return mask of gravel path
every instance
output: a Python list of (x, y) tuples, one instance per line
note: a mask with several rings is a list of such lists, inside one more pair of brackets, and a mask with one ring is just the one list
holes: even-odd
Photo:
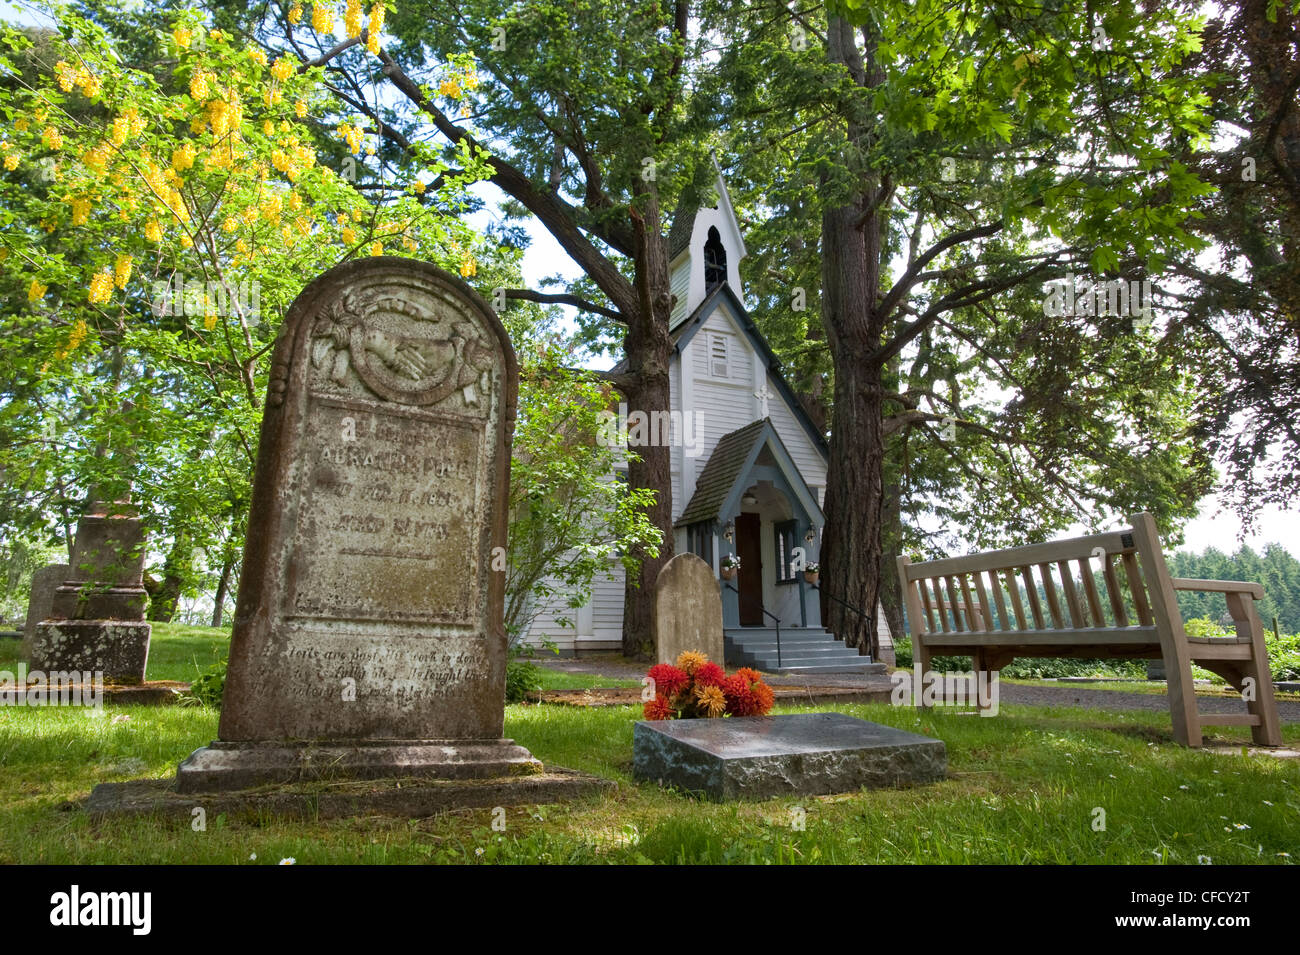
[[(1079, 686), (1018, 685), (1000, 683), (1001, 703), (1051, 707), (1079, 707), (1104, 710), (1140, 710), (1169, 712), (1166, 695), (1084, 688)], [(647, 666), (622, 660), (550, 658), (536, 661), (541, 665), (558, 671), (623, 679), (638, 679), (644, 675)], [(848, 674), (818, 674), (806, 676), (768, 676), (766, 681), (775, 686), (810, 686), (856, 688), (867, 690), (888, 690), (891, 685), (887, 676)], [(1238, 700), (1198, 694), (1198, 708), (1205, 713), (1234, 713), (1243, 711), (1243, 705)], [(1300, 701), (1279, 699), (1277, 703), (1280, 718), (1283, 723), (1300, 723)]]

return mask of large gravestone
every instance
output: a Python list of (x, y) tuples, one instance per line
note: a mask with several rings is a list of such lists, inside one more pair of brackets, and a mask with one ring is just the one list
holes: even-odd
[(724, 641), (721, 598), (719, 585), (711, 566), (693, 553), (682, 553), (669, 560), (659, 572), (656, 583), (656, 642), (658, 663), (672, 663), (682, 651), (696, 651), (706, 654), (710, 660), (722, 664), (724, 657)]
[(213, 791), (308, 779), (408, 776), (461, 779), (539, 772), (541, 764), (503, 735), (506, 652), (503, 563), (510, 456), (518, 374), (512, 348), (498, 318), (470, 288), (435, 266), (382, 256), (335, 268), (314, 281), (292, 305), (276, 348), (261, 437), (218, 741), (192, 754), (178, 769), (180, 792)]
[(53, 607), (55, 590), (70, 577), (71, 566), (64, 564), (51, 564), (36, 570), (32, 577), (23, 634), (23, 659), (30, 659), (32, 638), (37, 624), (49, 618)]
[(32, 670), (102, 672), (106, 683), (140, 684), (144, 681), (152, 625), (143, 620), (148, 597), (143, 585), (146, 535), (134, 505), (125, 500), (108, 502), (93, 500), (79, 520), (68, 577), (55, 589), (48, 617), (30, 627), (31, 635), (26, 644)]

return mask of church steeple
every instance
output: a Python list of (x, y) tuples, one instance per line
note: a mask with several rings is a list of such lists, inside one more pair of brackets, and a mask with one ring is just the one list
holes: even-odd
[(694, 209), (678, 207), (669, 236), (669, 249), (673, 293), (676, 298), (673, 313), (674, 322), (689, 314), (725, 280), (737, 296), (743, 298), (738, 265), (747, 253), (720, 168), (714, 156), (713, 162), (717, 177), (714, 188), (714, 203)]

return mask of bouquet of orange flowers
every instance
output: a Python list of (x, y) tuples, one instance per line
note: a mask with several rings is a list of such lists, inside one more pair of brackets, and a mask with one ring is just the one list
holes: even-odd
[(774, 704), (774, 693), (758, 672), (749, 668), (741, 668), (729, 677), (721, 666), (712, 662), (702, 653), (687, 651), (679, 655), (675, 664), (657, 664), (647, 672), (656, 696), (644, 705), (644, 718), (648, 720), (734, 716), (765, 716)]

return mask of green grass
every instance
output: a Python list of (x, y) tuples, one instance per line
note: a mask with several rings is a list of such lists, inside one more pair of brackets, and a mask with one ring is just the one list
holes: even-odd
[(541, 666), (541, 679), (544, 690), (558, 690), (615, 687), (633, 687), (641, 685), (638, 679), (604, 677), (590, 674), (562, 672)]
[[(506, 732), (547, 763), (593, 772), (619, 782), (610, 794), (567, 805), (510, 808), (505, 834), (491, 831), (489, 810), (469, 810), (416, 821), (371, 817), (315, 822), (208, 820), (207, 832), (193, 832), (188, 823), (148, 820), (91, 821), (78, 805), (97, 782), (173, 775), (177, 761), (216, 736), (216, 711), (200, 708), (106, 707), (98, 717), (73, 709), (0, 709), (0, 863), (192, 863), (276, 862), (290, 856), (300, 862), (766, 862), (1191, 863), (1206, 855), (1216, 863), (1295, 863), (1300, 857), (1300, 768), (1294, 760), (1194, 752), (1171, 744), (1167, 715), (1003, 706), (998, 718), (984, 719), (937, 710), (918, 716), (913, 710), (878, 704), (829, 707), (856, 716), (936, 736), (949, 745), (950, 779), (920, 789), (858, 792), (839, 796), (718, 805), (631, 781), (632, 707), (582, 708), (519, 705), (507, 707)], [(1095, 807), (1106, 810), (1106, 832), (1092, 831)], [(1219, 740), (1244, 742), (1249, 737), (1234, 727)], [(798, 807), (806, 814), (803, 832), (791, 828)], [(1286, 727), (1290, 745), (1300, 744), (1300, 727)], [(778, 712), (804, 712), (808, 707), (779, 707)]]
[[(949, 779), (932, 787), (717, 805), (631, 780), (632, 729), (639, 707), (587, 708), (523, 705), (507, 706), (505, 731), (546, 763), (583, 770), (617, 781), (614, 792), (570, 804), (509, 808), (505, 833), (492, 831), (490, 810), (465, 810), (418, 821), (372, 817), (310, 822), (209, 818), (206, 832), (194, 832), (187, 821), (126, 819), (94, 823), (79, 806), (96, 783), (145, 777), (170, 778), (181, 758), (216, 737), (217, 712), (206, 708), (108, 706), (97, 714), (75, 709), (0, 708), (0, 863), (250, 863), (275, 863), (290, 856), (302, 863), (548, 862), (1133, 863), (1192, 863), (1207, 855), (1215, 864), (1300, 862), (1300, 762), (1268, 757), (1191, 751), (1172, 744), (1168, 714), (1004, 706), (994, 719), (873, 704), (822, 707), (938, 737), (949, 746)], [(162, 625), (155, 631), (150, 678), (188, 679), (224, 652), (226, 637), (220, 631)], [(543, 669), (548, 689), (605, 685), (622, 682)], [(1245, 744), (1249, 731), (1233, 727), (1208, 742)], [(0, 643), (0, 669), (17, 658), (17, 648)], [(1283, 733), (1290, 747), (1300, 746), (1300, 726), (1287, 725)], [(1097, 808), (1105, 810), (1106, 831), (1092, 830)], [(781, 706), (777, 712), (808, 712), (809, 706)], [(792, 828), (800, 810), (804, 830)]]

